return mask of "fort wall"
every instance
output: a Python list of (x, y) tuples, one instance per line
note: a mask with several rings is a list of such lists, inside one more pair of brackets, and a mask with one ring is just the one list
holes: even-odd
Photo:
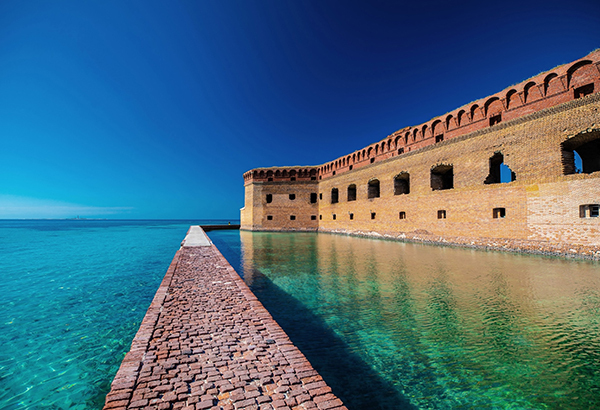
[[(320, 166), (299, 168), (260, 168), (245, 173), (246, 204), (242, 211), (242, 230), (308, 230), (401, 238), (424, 237), (455, 238), (454, 242), (469, 243), (469, 239), (489, 238), (542, 244), (542, 248), (552, 248), (557, 243), (587, 247), (587, 253), (600, 251), (600, 180), (600, 51), (595, 51), (581, 60), (559, 67), (416, 127), (407, 127), (370, 146)], [(295, 194), (299, 200), (289, 200), (289, 194)], [(582, 169), (576, 169), (580, 160)]]

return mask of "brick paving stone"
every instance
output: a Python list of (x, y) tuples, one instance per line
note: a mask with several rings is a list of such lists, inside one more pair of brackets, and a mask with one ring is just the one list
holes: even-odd
[(346, 409), (341, 402), (295, 346), (217, 249), (212, 246), (182, 247), (176, 254), (133, 341), (130, 352), (126, 355), (106, 397), (105, 410), (142, 408), (164, 410), (168, 409), (223, 410), (246, 409)]

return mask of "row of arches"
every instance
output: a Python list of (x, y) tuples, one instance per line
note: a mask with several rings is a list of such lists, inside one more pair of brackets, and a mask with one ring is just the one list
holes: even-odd
[(275, 178), (290, 178), (291, 180), (295, 180), (295, 178), (316, 180), (318, 172), (317, 168), (298, 168), (294, 169), (263, 169), (255, 170), (248, 172), (244, 174), (244, 180), (253, 179), (267, 179), (267, 180)]
[[(598, 64), (589, 59), (585, 59), (568, 66), (558, 67), (551, 72), (537, 76), (505, 91), (471, 104), (425, 124), (394, 133), (385, 140), (371, 145), (363, 149), (319, 167), (319, 174), (335, 174), (338, 169), (352, 169), (353, 165), (364, 161), (375, 162), (376, 157), (398, 155), (404, 153), (406, 146), (422, 141), (432, 139), (429, 143), (438, 143), (444, 141), (444, 133), (484, 120), (488, 120), (483, 126), (494, 126), (502, 121), (502, 114), (507, 111), (514, 110), (537, 101), (572, 90), (572, 94), (566, 95), (566, 99), (574, 99), (583, 97), (596, 91), (595, 86), (600, 76), (600, 70)], [(563, 102), (561, 98), (556, 104)]]

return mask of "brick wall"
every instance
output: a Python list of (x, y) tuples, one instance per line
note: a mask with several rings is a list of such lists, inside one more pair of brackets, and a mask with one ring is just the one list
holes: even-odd
[[(302, 229), (372, 235), (412, 234), (470, 238), (499, 238), (536, 241), (554, 241), (583, 245), (600, 246), (600, 218), (581, 218), (580, 205), (600, 203), (600, 171), (565, 175), (573, 141), (600, 141), (600, 52), (594, 52), (580, 60), (554, 69), (418, 127), (408, 127), (380, 142), (324, 165), (302, 170), (303, 181), (292, 181), (277, 168), (253, 170), (245, 173), (246, 204), (242, 211), (242, 229), (259, 230), (297, 230)], [(514, 182), (490, 183), (498, 179), (498, 163), (503, 162), (514, 174)], [(395, 192), (394, 178), (402, 174), (409, 182), (410, 191), (407, 195)], [(435, 190), (431, 188), (451, 183), (448, 177), (432, 177), (432, 173), (449, 171), (453, 174), (451, 189)], [(369, 198), (369, 182), (379, 181), (379, 197)], [(600, 160), (600, 149), (591, 143), (583, 146)], [(348, 200), (348, 188), (356, 185), (356, 200)], [(310, 192), (319, 192), (318, 204), (309, 204)], [(338, 190), (338, 202), (332, 203), (332, 189)], [(295, 192), (298, 199), (291, 201), (287, 196)], [(266, 203), (266, 194), (272, 195), (272, 203)], [(290, 214), (296, 216), (295, 222), (289, 219)], [(499, 115), (499, 122), (491, 121)], [(309, 218), (317, 214), (316, 221)]]

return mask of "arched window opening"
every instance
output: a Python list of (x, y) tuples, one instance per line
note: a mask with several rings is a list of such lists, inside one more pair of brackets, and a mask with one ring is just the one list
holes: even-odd
[(332, 188), (331, 193), (331, 203), (333, 204), (338, 203), (339, 193), (337, 188)]
[(565, 175), (580, 173), (589, 174), (600, 170), (600, 131), (593, 131), (595, 132), (584, 133), (564, 141), (561, 145), (563, 171)]
[(410, 194), (410, 178), (409, 173), (403, 172), (399, 174), (394, 178), (394, 195)]
[(431, 173), (431, 186), (432, 190), (440, 190), (453, 189), (453, 166), (443, 164), (432, 168)]
[(354, 184), (350, 185), (349, 185), (347, 189), (347, 201), (355, 201), (356, 199), (356, 185)]
[(375, 179), (374, 179), (368, 182), (368, 198), (370, 199), (375, 198), (379, 198), (380, 196), (380, 184), (379, 180)]

